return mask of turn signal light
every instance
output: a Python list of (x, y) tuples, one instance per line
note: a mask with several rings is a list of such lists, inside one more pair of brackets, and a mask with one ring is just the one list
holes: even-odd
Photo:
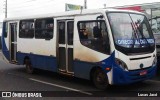
[(108, 71), (112, 68), (108, 68), (107, 66), (106, 70)]

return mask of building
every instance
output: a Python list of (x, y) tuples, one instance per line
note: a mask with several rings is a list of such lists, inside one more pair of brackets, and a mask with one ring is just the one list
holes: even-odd
[(160, 16), (160, 2), (156, 2), (152, 3), (147, 3), (141, 4), (131, 5), (119, 6), (114, 8), (123, 9), (125, 9), (128, 10), (126, 9), (139, 11), (145, 13), (146, 13), (147, 17), (150, 19), (155, 17)]

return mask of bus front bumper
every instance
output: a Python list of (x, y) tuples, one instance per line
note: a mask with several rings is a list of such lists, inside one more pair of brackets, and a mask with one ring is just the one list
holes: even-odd
[(142, 69), (129, 71), (125, 71), (122, 69), (118, 67), (114, 67), (113, 70), (113, 77), (112, 84), (115, 85), (129, 84), (137, 82), (146, 80), (151, 78), (155, 76), (156, 74), (156, 69), (157, 67), (155, 66), (153, 66), (148, 68)]

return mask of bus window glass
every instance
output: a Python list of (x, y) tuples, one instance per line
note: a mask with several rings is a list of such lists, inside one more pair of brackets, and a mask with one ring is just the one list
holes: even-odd
[(67, 21), (67, 27), (68, 39), (68, 43), (69, 45), (73, 45), (73, 35), (74, 27), (73, 23), (74, 25), (73, 21), (69, 21), (68, 23)]
[(131, 14), (123, 13), (110, 13), (109, 15), (108, 13), (110, 23), (112, 28), (114, 39), (116, 44), (123, 47), (128, 48), (142, 48), (147, 47), (152, 45), (152, 46), (154, 45), (154, 41), (153, 36), (151, 33), (151, 30), (149, 30), (149, 24), (147, 23), (147, 19), (142, 15)]
[(154, 37), (151, 30), (149, 25), (148, 20), (145, 16), (141, 14), (127, 13), (121, 13), (115, 12), (117, 13), (107, 13), (108, 18), (111, 28), (114, 40), (115, 46), (116, 49), (124, 53), (124, 54), (128, 54), (128, 55), (136, 53), (143, 53), (150, 52), (154, 51), (155, 47), (155, 42)]
[(4, 38), (7, 38), (8, 32), (8, 22), (5, 22), (4, 25), (5, 29), (4, 34)]
[(53, 28), (54, 24), (53, 26), (54, 22), (53, 24), (53, 18), (48, 18), (46, 19), (37, 19), (35, 22), (35, 38), (38, 39), (52, 39), (53, 37)]
[(82, 21), (78, 22), (78, 28), (80, 39), (80, 40), (82, 44), (83, 45), (97, 51), (104, 53), (108, 53), (109, 51), (110, 50), (106, 48), (109, 48), (109, 43), (108, 43), (109, 41), (107, 31), (106, 25), (104, 20), (94, 20), (92, 21)]
[(34, 20), (24, 20), (20, 21), (20, 26), (19, 37), (22, 38), (33, 38), (34, 36)]
[[(130, 14), (130, 15), (132, 19), (135, 24), (135, 26), (137, 29), (137, 31), (139, 31), (140, 36), (138, 37), (143, 38), (143, 36), (146, 38), (154, 37), (149, 33), (150, 29), (149, 31), (147, 27), (148, 24), (146, 24), (146, 20), (144, 20), (144, 16), (132, 14)], [(149, 26), (148, 25), (148, 27), (149, 27)], [(150, 35), (151, 35), (151, 36), (150, 37)]]
[(59, 22), (58, 25), (59, 37), (62, 37), (60, 38), (59, 39), (59, 44), (65, 44), (65, 22)]

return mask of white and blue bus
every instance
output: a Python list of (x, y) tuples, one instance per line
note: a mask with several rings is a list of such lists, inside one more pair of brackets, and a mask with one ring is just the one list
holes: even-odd
[(2, 51), (5, 59), (9, 62), (15, 64), (21, 65), (25, 64), (27, 73), (32, 73), (35, 68), (47, 70), (84, 79), (92, 80), (96, 87), (103, 89), (110, 85), (123, 84), (127, 84), (141, 81), (152, 78), (155, 74), (156, 70), (156, 53), (155, 42), (153, 34), (148, 21), (144, 14), (139, 12), (123, 10), (109, 9), (99, 9), (97, 10), (92, 10), (70, 11), (62, 13), (51, 14), (38, 16), (34, 16), (23, 18), (11, 18), (5, 19), (3, 23), (2, 46)]

